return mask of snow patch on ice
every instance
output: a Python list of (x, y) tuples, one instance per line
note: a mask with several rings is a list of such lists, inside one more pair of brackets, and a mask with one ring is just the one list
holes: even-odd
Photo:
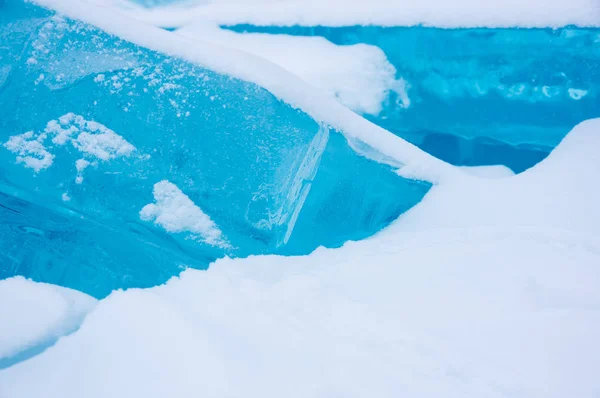
[(78, 159), (76, 162), (76, 167), (77, 171), (76, 182), (77, 184), (81, 184), (83, 181), (83, 172), (90, 164), (90, 162), (84, 159)]
[[(517, 176), (501, 179), (482, 179), (460, 173), (462, 177), (436, 186), (423, 202), (411, 210), (412, 218), (401, 217), (392, 227), (370, 239), (346, 244), (342, 249), (319, 249), (310, 255), (298, 257), (263, 256), (219, 260), (206, 271), (188, 270), (165, 285), (145, 290), (117, 291), (101, 302), (82, 324), (81, 328), (39, 356), (0, 372), (0, 394), (11, 398), (50, 397), (162, 397), (166, 396), (363, 397), (596, 397), (598, 390), (600, 315), (600, 240), (598, 236), (600, 191), (596, 183), (599, 166), (600, 118), (578, 125), (544, 162)], [(164, 190), (178, 197), (180, 190), (163, 181)], [(191, 228), (175, 216), (172, 229)], [(191, 208), (189, 201), (175, 208)]]
[(59, 125), (55, 121), (51, 121), (46, 128), (46, 132), (56, 134), (53, 142), (60, 145), (64, 144), (72, 135), (77, 134), (77, 137), (71, 140), (72, 145), (77, 149), (84, 154), (104, 161), (131, 154), (136, 148), (119, 135), (105, 126), (94, 121), (88, 121), (81, 116), (70, 113), (59, 118)]
[(16, 159), (17, 163), (23, 163), (25, 167), (32, 168), (36, 173), (51, 166), (53, 163), (54, 155), (49, 152), (43, 143), (46, 137), (47, 136), (43, 134), (36, 136), (32, 130), (23, 134), (12, 136), (9, 139), (4, 145), (4, 147), (17, 155)]
[[(29, 132), (19, 135), (11, 136), (3, 146), (12, 152), (17, 154), (17, 162), (22, 163), (38, 172), (51, 166), (55, 157), (49, 150), (53, 148), (52, 144), (58, 147), (69, 143), (88, 159), (106, 161), (117, 158), (130, 155), (136, 148), (119, 135), (105, 126), (94, 121), (89, 121), (79, 115), (68, 113), (55, 120), (49, 121), (42, 133)], [(85, 159), (78, 159), (76, 163), (77, 174), (76, 181), (79, 185), (83, 180), (83, 170), (92, 163)], [(51, 144), (45, 143), (51, 136)]]
[(164, 180), (154, 185), (153, 193), (155, 202), (144, 206), (140, 212), (140, 218), (145, 221), (152, 221), (163, 228), (168, 232), (172, 233), (191, 232), (193, 237), (201, 240), (211, 245), (222, 247), (228, 247), (227, 243), (223, 238), (222, 233), (213, 221), (186, 195), (174, 184), (166, 180)]

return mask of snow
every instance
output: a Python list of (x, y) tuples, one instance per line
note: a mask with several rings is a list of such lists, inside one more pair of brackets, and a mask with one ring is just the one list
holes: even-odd
[(77, 172), (76, 183), (80, 185), (83, 181), (83, 172), (91, 163), (88, 161), (82, 158), (83, 159), (78, 159), (75, 164), (76, 166)]
[(49, 152), (42, 142), (44, 137), (34, 137), (33, 130), (19, 135), (11, 136), (8, 141), (3, 146), (10, 151), (17, 154), (16, 163), (24, 163), (25, 167), (32, 168), (36, 173), (51, 166), (53, 163), (54, 155)]
[(514, 176), (515, 174), (511, 169), (505, 166), (501, 165), (491, 165), (489, 166), (464, 166), (459, 168), (472, 175), (483, 178), (502, 178)]
[(289, 26), (295, 25), (312, 26), (341, 26), (364, 25), (395, 26), (413, 26), (420, 25), (446, 28), (469, 27), (550, 27), (555, 28), (571, 25), (600, 27), (600, 3), (596, 0), (526, 0), (493, 0), (489, 1), (473, 0), (457, 0), (453, 1), (433, 0), (411, 0), (395, 1), (381, 0), (359, 1), (330, 0), (222, 0), (186, 2), (150, 9), (135, 7), (130, 3), (124, 6), (122, 1), (102, 1), (106, 4), (119, 5), (130, 14), (152, 24), (165, 27), (179, 27), (201, 20), (222, 24), (247, 23), (257, 25), (266, 25)]
[(76, 329), (86, 314), (94, 307), (96, 300), (82, 293), (69, 289), (42, 283), (37, 283), (21, 277), (0, 280), (0, 318), (2, 322), (0, 329), (0, 368), (2, 368), (3, 362), (18, 354), (42, 344), (47, 344)]
[[(189, 270), (160, 287), (115, 292), (95, 306), (71, 307), (63, 289), (16, 279), (0, 282), (0, 347), (8, 357), (72, 332), (41, 353), (0, 372), (0, 396), (4, 398), (55, 397), (222, 397), (226, 396), (347, 397), (597, 397), (600, 390), (597, 371), (600, 367), (600, 280), (599, 189), (596, 183), (600, 162), (600, 118), (579, 124), (547, 159), (523, 174), (490, 179), (492, 169), (460, 170), (439, 161), (358, 116), (278, 66), (251, 55), (184, 38), (115, 15), (111, 9), (63, 0), (38, 0), (129, 40), (262, 85), (288, 102), (343, 131), (355, 148), (365, 148), (357, 139), (403, 165), (397, 173), (438, 182), (421, 203), (375, 237), (334, 250), (320, 249), (304, 257), (255, 256), (244, 259), (220, 259), (206, 271)], [(397, 5), (404, 12), (428, 11), (410, 21), (441, 21), (439, 25), (479, 20), (478, 24), (516, 24), (595, 23), (596, 2), (579, 0), (567, 3), (542, 1), (491, 3), (464, 0), (447, 4), (424, 0)], [(140, 217), (177, 232), (190, 232), (208, 240), (220, 238), (220, 232), (208, 216), (175, 185), (163, 180), (154, 186), (154, 202), (141, 209)], [(253, 8), (257, 19), (306, 18), (306, 23), (326, 17), (329, 21), (374, 20), (379, 1), (347, 6), (350, 12), (315, 12), (315, 2), (296, 3), (297, 11), (287, 9), (292, 3), (276, 3), (268, 13), (260, 5)], [(238, 6), (226, 17), (221, 5), (202, 9), (204, 14), (239, 20), (248, 9)], [(40, 158), (37, 151), (20, 153), (23, 143), (13, 146), (20, 157)], [(392, 11), (377, 13), (381, 21), (401, 17)], [(41, 142), (32, 132), (22, 140)], [(196, 11), (188, 9), (186, 18), (195, 18)], [(324, 11), (334, 3), (321, 2)]]
[(308, 84), (290, 72), (273, 63), (253, 55), (197, 39), (192, 40), (132, 19), (116, 11), (114, 7), (100, 6), (85, 2), (74, 3), (70, 0), (33, 0), (38, 4), (57, 10), (67, 16), (96, 26), (123, 39), (154, 50), (189, 61), (215, 71), (257, 84), (263, 87), (279, 98), (293, 106), (301, 109), (319, 122), (323, 122), (342, 132), (355, 148), (364, 148), (363, 155), (379, 160), (383, 158), (391, 159), (393, 164), (409, 166), (410, 172), (406, 171), (407, 176), (432, 182), (437, 182), (455, 175), (454, 168), (420, 150), (411, 144), (368, 121)]
[(264, 256), (219, 260), (206, 271), (189, 270), (162, 286), (144, 290), (117, 291), (98, 304), (78, 330), (38, 356), (0, 372), (0, 396), (9, 398), (30, 397), (193, 397), (197, 396), (378, 397), (596, 397), (600, 389), (596, 371), (600, 366), (600, 292), (600, 240), (598, 235), (600, 190), (594, 183), (600, 163), (596, 150), (600, 144), (600, 118), (579, 124), (544, 162), (517, 176), (500, 179), (477, 178), (466, 173), (433, 188), (424, 201), (377, 236), (339, 249), (319, 249), (307, 257)]
[(131, 154), (136, 148), (128, 142), (121, 136), (98, 122), (85, 120), (82, 116), (70, 113), (63, 116), (59, 119), (60, 124), (64, 126), (57, 137), (62, 137), (61, 134), (66, 134), (79, 133), (77, 137), (71, 141), (74, 147), (84, 154), (106, 161), (115, 158)]
[(390, 64), (382, 50), (375, 46), (361, 44), (345, 46), (338, 46), (321, 37), (302, 37), (286, 35), (254, 34), (240, 34), (202, 24), (195, 24), (178, 29), (177, 34), (193, 38), (206, 40), (229, 47), (254, 54), (281, 66), (332, 97), (336, 98), (344, 105), (360, 114), (378, 115), (391, 91), (399, 91), (406, 100), (405, 106), (409, 105), (403, 82), (395, 80), (396, 69)]
[(211, 219), (186, 195), (174, 184), (168, 181), (164, 180), (154, 185), (153, 193), (155, 202), (144, 206), (140, 212), (140, 219), (147, 221), (153, 221), (167, 231), (172, 233), (191, 232), (195, 238), (200, 239), (209, 244), (223, 247), (228, 244), (223, 240), (222, 233)]
[[(52, 120), (48, 122), (43, 132), (36, 133), (32, 131), (19, 135), (11, 136), (4, 146), (12, 152), (17, 154), (17, 163), (21, 163), (37, 172), (50, 167), (56, 155), (49, 152), (50, 147), (45, 146), (46, 139), (52, 136), (51, 143), (57, 146), (63, 146), (69, 142), (83, 155), (91, 159), (107, 161), (116, 158), (130, 155), (136, 148), (119, 135), (102, 124), (84, 119), (82, 116), (69, 113), (62, 116), (57, 120)], [(80, 185), (83, 181), (83, 171), (87, 166), (96, 164), (83, 158), (76, 161), (77, 176), (76, 183)]]

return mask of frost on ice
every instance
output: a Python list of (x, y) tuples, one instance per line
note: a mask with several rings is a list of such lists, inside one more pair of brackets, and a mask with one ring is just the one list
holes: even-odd
[(136, 148), (118, 134), (98, 122), (86, 120), (83, 116), (68, 113), (55, 120), (48, 122), (42, 133), (35, 133), (31, 131), (19, 135), (11, 136), (3, 146), (17, 155), (16, 161), (38, 172), (51, 166), (55, 157), (50, 151), (55, 146), (63, 146), (69, 143), (85, 157), (76, 161), (77, 176), (76, 182), (80, 184), (83, 180), (82, 171), (96, 160), (107, 161), (119, 157), (130, 155)]
[(34, 136), (34, 131), (30, 131), (23, 134), (12, 136), (4, 145), (4, 147), (17, 155), (16, 159), (17, 163), (23, 163), (27, 167), (33, 169), (36, 173), (51, 166), (53, 162), (54, 157), (43, 144), (46, 137), (44, 134), (38, 136)]
[(222, 233), (213, 221), (186, 195), (174, 184), (166, 180), (164, 180), (154, 185), (153, 193), (155, 202), (144, 206), (140, 212), (140, 219), (147, 221), (153, 221), (170, 233), (191, 232), (194, 238), (199, 238), (210, 245), (224, 247), (228, 244), (222, 239)]
[(58, 145), (64, 145), (69, 140), (74, 147), (85, 155), (105, 161), (122, 156), (126, 156), (135, 150), (135, 147), (125, 140), (124, 138), (100, 123), (86, 120), (82, 116), (69, 113), (56, 120), (51, 121), (46, 125), (45, 133), (54, 135), (52, 142)]

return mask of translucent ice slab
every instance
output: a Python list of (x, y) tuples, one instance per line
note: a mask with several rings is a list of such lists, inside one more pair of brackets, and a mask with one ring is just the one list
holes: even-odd
[(84, 23), (67, 19), (28, 3), (12, 0), (0, 9), (0, 68), (3, 72), (0, 93), (0, 278), (17, 275), (71, 287), (102, 297), (115, 288), (155, 285), (178, 273), (185, 266), (202, 268), (217, 257), (269, 253), (308, 253), (320, 245), (337, 246), (348, 240), (371, 235), (423, 198), (430, 184), (403, 179), (387, 166), (357, 155), (341, 134), (279, 100), (263, 88), (130, 43)]

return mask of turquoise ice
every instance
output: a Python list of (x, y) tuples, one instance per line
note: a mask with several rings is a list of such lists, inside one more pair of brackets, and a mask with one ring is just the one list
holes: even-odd
[(520, 173), (543, 159), (577, 123), (600, 116), (600, 29), (569, 26), (557, 29), (492, 28), (446, 29), (418, 26), (408, 27), (354, 26), (343, 27), (297, 26), (292, 27), (237, 25), (227, 27), (238, 32), (254, 32), (308, 36), (322, 36), (338, 45), (363, 43), (379, 46), (396, 69), (398, 77), (405, 81), (407, 100), (392, 94), (379, 115), (365, 117), (438, 157), (453, 164), (469, 166), (503, 164)]
[(12, 0), (0, 9), (0, 110), (0, 220), (0, 278), (19, 275), (78, 289), (100, 298), (116, 288), (153, 286), (189, 267), (203, 268), (216, 258), (264, 253), (296, 254), (309, 252), (321, 245), (332, 247), (373, 234), (419, 201), (429, 188), (429, 184), (400, 178), (392, 168), (358, 155), (339, 132), (284, 103), (263, 88), (130, 43), (84, 23), (64, 18), (32, 4)]

